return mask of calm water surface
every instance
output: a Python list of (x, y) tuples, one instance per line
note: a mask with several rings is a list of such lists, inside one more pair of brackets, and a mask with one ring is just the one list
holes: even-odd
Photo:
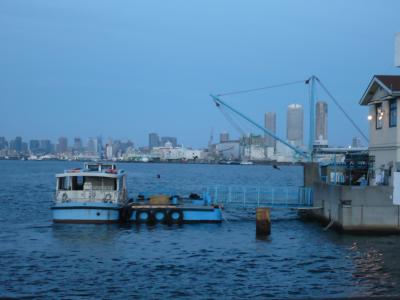
[[(324, 232), (320, 225), (298, 221), (293, 212), (273, 211), (273, 226), (271, 236), (266, 240), (256, 240), (254, 221), (243, 220), (226, 222), (220, 225), (204, 224), (177, 226), (169, 226), (71, 225), (52, 224), (50, 210), (55, 183), (54, 174), (68, 168), (79, 166), (81, 163), (54, 162), (0, 161), (0, 296), (20, 297), (27, 296), (70, 299), (87, 298), (121, 298), (131, 297), (156, 299), (169, 298), (205, 299), (216, 298), (263, 298), (267, 297), (286, 298), (367, 296), (376, 295), (400, 295), (400, 262), (399, 258), (400, 240), (399, 236), (373, 237), (341, 236), (333, 232)], [(298, 167), (283, 167), (279, 172), (268, 166), (233, 166), (158, 164), (120, 164), (129, 174), (128, 186), (132, 195), (152, 190), (172, 190), (181, 194), (196, 191), (200, 187), (217, 184), (271, 185), (302, 185), (302, 170)], [(156, 174), (160, 174), (162, 179), (156, 179)]]

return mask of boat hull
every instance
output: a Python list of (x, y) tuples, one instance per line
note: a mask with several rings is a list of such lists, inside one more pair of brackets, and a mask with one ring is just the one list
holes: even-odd
[(118, 223), (120, 218), (119, 214), (120, 206), (115, 204), (93, 203), (88, 204), (76, 203), (67, 203), (69, 204), (56, 205), (52, 207), (53, 218), (53, 222), (58, 223), (70, 223), (97, 224), (114, 223)]

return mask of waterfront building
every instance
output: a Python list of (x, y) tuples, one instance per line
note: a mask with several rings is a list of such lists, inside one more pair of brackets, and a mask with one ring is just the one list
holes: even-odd
[(265, 152), (265, 148), (263, 145), (255, 144), (246, 144), (241, 146), (241, 159), (244, 160), (265, 160), (266, 156)]
[(239, 160), (240, 158), (241, 147), (240, 146), (240, 141), (235, 140), (237, 141), (230, 141), (222, 143), (216, 144), (215, 147), (216, 154), (218, 158), (226, 160)]
[(173, 147), (177, 147), (177, 138), (175, 137), (163, 137), (161, 138), (161, 142), (160, 146), (165, 146), (167, 142), (170, 142), (171, 143)]
[[(276, 134), (276, 113), (274, 112), (266, 112), (264, 116), (264, 125), (266, 129), (270, 132), (274, 134)], [(266, 134), (265, 137), (265, 146), (268, 147), (276, 148), (276, 139)]]
[(68, 139), (65, 137), (60, 137), (58, 140), (58, 147), (57, 152), (62, 153), (66, 153), (68, 149)]
[(400, 146), (398, 142), (400, 136), (399, 123), (399, 113), (398, 108), (400, 96), (400, 76), (386, 75), (375, 75), (369, 84), (360, 101), (360, 104), (369, 107), (369, 113), (368, 120), (370, 121), (369, 132), (369, 154), (375, 157), (375, 165), (374, 167), (375, 181), (378, 184), (386, 181), (391, 184), (393, 183), (393, 178), (386, 178), (391, 177), (392, 171), (400, 171)]
[(155, 147), (159, 147), (160, 145), (160, 139), (157, 133), (150, 133), (149, 136), (149, 149), (151, 149)]
[(326, 102), (322, 101), (318, 101), (316, 104), (315, 115), (316, 124), (315, 129), (315, 140), (314, 144), (319, 147), (324, 146), (328, 146), (327, 125), (328, 127), (328, 106)]
[(303, 145), (303, 122), (304, 114), (302, 105), (298, 104), (291, 104), (288, 106), (287, 113), (287, 140), (292, 144), (299, 147)]
[(228, 142), (229, 140), (229, 133), (225, 132), (221, 133), (220, 134), (220, 143)]

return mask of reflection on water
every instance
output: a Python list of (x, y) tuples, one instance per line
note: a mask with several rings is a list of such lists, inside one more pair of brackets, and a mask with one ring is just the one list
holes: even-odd
[[(222, 224), (200, 224), (177, 226), (96, 225), (52, 224), (50, 207), (54, 185), (54, 173), (76, 165), (75, 163), (50, 162), (0, 162), (0, 198), (2, 202), (0, 209), (0, 295), (17, 297), (32, 296), (50, 298), (188, 298), (263, 298), (267, 297), (286, 298), (364, 296), (377, 295), (399, 295), (400, 265), (397, 254), (400, 244), (398, 236), (376, 237), (341, 236), (333, 232), (325, 232), (317, 224), (300, 222), (293, 211), (272, 210), (272, 234), (265, 240), (256, 239), (253, 211), (238, 212), (230, 211), (225, 214), (229, 221)], [(123, 167), (128, 171), (131, 193), (157, 186), (167, 185), (181, 192), (192, 190), (200, 185), (226, 184), (265, 185), (301, 185), (301, 168), (283, 167), (280, 173), (267, 166), (231, 166), (127, 164)], [(162, 181), (157, 181), (154, 174), (161, 174)]]

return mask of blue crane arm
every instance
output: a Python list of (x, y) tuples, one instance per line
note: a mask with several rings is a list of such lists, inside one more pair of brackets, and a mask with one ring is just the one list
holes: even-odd
[(210, 95), (216, 104), (217, 106), (222, 105), (226, 107), (230, 110), (238, 115), (268, 135), (272, 137), (280, 142), (284, 144), (291, 149), (296, 153), (304, 157), (309, 158), (309, 154), (306, 152), (302, 150), (295, 147), (277, 136), (268, 130), (264, 127), (258, 124), (254, 121), (234, 108), (229, 105), (223, 101), (218, 97), (214, 95), (210, 94)]

